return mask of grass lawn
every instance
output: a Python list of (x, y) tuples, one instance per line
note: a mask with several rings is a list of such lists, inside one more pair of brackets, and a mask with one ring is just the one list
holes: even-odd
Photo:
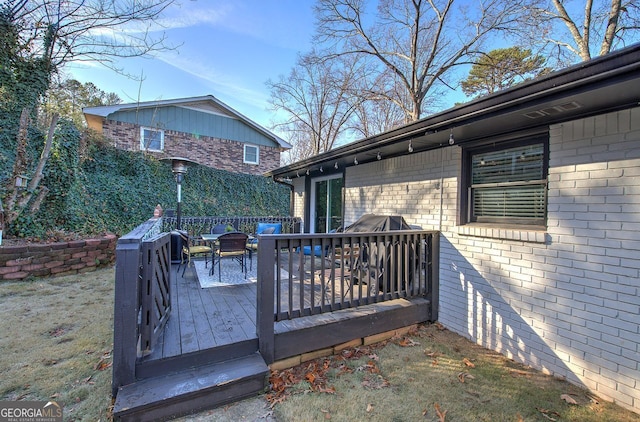
[[(252, 410), (242, 415), (240, 402), (182, 420), (352, 421), (359, 420), (384, 421), (631, 421), (640, 422), (640, 416), (613, 404), (601, 401), (584, 390), (516, 363), (500, 355), (482, 348), (436, 324), (419, 327), (408, 335), (398, 337), (376, 345), (346, 350), (340, 355), (314, 360), (288, 370), (273, 372), (271, 378), (272, 390), (253, 401)], [(0, 282), (0, 374), (0, 400), (53, 400), (63, 405), (66, 421), (110, 421), (110, 398), (114, 269), (108, 268), (78, 275), (14, 282)]]

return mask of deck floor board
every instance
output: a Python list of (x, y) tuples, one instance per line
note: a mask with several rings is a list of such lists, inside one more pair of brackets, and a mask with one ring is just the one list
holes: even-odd
[[(160, 337), (156, 349), (142, 360), (148, 362), (177, 357), (221, 347), (228, 347), (238, 343), (257, 340), (256, 328), (257, 310), (257, 283), (251, 283), (229, 286), (201, 288), (194, 270), (188, 269), (183, 276), (180, 268), (172, 265), (171, 291), (172, 311), (164, 330)], [(285, 311), (291, 307), (294, 312), (310, 305), (310, 291), (313, 291), (313, 301), (315, 306), (324, 306), (326, 310), (343, 308), (346, 302), (357, 298), (364, 293), (359, 292), (360, 287), (366, 292), (366, 286), (357, 286), (347, 291), (340, 276), (334, 283), (323, 283), (322, 275), (314, 274), (313, 268), (306, 268), (303, 272), (295, 266), (309, 264), (296, 255), (282, 262), (282, 267), (288, 270), (297, 281), (299, 276), (304, 278), (303, 288), (295, 281), (290, 287), (288, 278), (281, 280), (280, 287), (285, 299), (289, 290), (293, 290), (292, 301), (290, 305), (286, 299), (280, 304), (280, 311)], [(276, 331), (297, 329), (302, 325), (303, 321), (293, 320), (280, 322)], [(325, 313), (316, 318), (314, 324), (325, 324), (342, 317), (337, 314)], [(358, 310), (352, 310), (351, 316), (358, 314)]]

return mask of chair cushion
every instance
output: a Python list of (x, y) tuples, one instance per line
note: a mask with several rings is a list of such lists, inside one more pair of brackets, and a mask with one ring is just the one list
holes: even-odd
[[(320, 257), (324, 255), (322, 249), (321, 245), (315, 245), (314, 250), (314, 255)], [(303, 254), (306, 255), (311, 255), (311, 246), (304, 246), (303, 249)]]
[(188, 248), (188, 251), (192, 254), (202, 253), (211, 252), (212, 249), (208, 246), (207, 246), (195, 245), (197, 246), (192, 246)]
[(264, 230), (270, 227), (274, 228), (273, 234), (281, 234), (282, 232), (282, 224), (280, 223), (263, 223), (261, 222), (257, 224), (256, 234), (261, 234), (265, 231)]

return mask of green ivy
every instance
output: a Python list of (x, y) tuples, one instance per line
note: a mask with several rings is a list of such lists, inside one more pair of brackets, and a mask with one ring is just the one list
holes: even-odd
[[(56, 132), (51, 156), (43, 183), (50, 190), (38, 213), (21, 216), (7, 231), (8, 236), (39, 238), (51, 237), (52, 233), (74, 233), (80, 235), (95, 235), (108, 232), (120, 235), (127, 233), (142, 222), (152, 217), (156, 205), (160, 204), (164, 210), (175, 209), (177, 204), (176, 183), (169, 163), (159, 161), (142, 153), (118, 150), (98, 139), (91, 140), (85, 157), (81, 160), (78, 151), (80, 135), (70, 122), (62, 122)], [(265, 177), (233, 173), (196, 165), (189, 167), (182, 186), (182, 215), (187, 216), (224, 216), (289, 215), (289, 189)]]

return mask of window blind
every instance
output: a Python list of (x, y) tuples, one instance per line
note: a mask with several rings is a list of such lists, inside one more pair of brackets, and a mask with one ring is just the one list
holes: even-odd
[(513, 222), (527, 222), (533, 224), (544, 224), (546, 205), (546, 178), (544, 174), (544, 144), (539, 144), (529, 145), (488, 152), (479, 153), (472, 156), (472, 183), (470, 189), (470, 200), (472, 208), (472, 220), (482, 222), (513, 220)]

